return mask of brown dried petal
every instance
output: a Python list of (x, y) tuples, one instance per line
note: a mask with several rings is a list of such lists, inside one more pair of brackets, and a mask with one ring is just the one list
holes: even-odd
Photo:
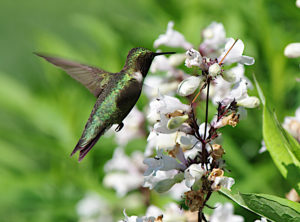
[(198, 211), (201, 206), (203, 205), (204, 199), (204, 194), (202, 190), (195, 191), (191, 190), (192, 191), (185, 192), (185, 203), (189, 208), (191, 212), (193, 212)]
[(159, 216), (155, 219), (155, 222), (163, 222), (163, 215), (161, 215)]
[(222, 119), (222, 125), (224, 126), (229, 125), (233, 127), (235, 127), (239, 122), (239, 114), (233, 113), (230, 114), (230, 115), (223, 118)]
[(216, 177), (220, 177), (224, 175), (224, 171), (222, 169), (218, 168), (214, 168), (210, 174), (208, 178), (208, 180), (213, 181), (214, 181)]
[(172, 113), (170, 113), (166, 114), (166, 117), (169, 118), (173, 117), (182, 116), (184, 115), (184, 112), (180, 110), (177, 110)]
[(212, 158), (216, 160), (216, 159), (220, 159), (223, 155), (225, 152), (221, 145), (217, 144), (213, 144), (212, 146), (213, 150), (211, 154)]

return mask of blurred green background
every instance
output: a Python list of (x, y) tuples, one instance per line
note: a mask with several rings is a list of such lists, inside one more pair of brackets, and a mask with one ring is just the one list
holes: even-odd
[[(103, 166), (111, 156), (116, 145), (112, 137), (102, 138), (85, 160), (78, 164), (76, 158), (70, 158), (69, 155), (80, 136), (95, 99), (87, 90), (60, 70), (33, 55), (33, 51), (44, 52), (98, 66), (110, 71), (119, 71), (123, 65), (128, 51), (133, 47), (141, 46), (153, 49), (153, 41), (161, 34), (165, 32), (168, 21), (173, 20), (175, 24), (175, 29), (184, 34), (187, 40), (197, 46), (201, 40), (200, 31), (213, 21), (223, 22), (228, 36), (242, 39), (245, 44), (245, 54), (256, 58), (255, 66), (247, 68), (246, 74), (251, 80), (254, 73), (282, 123), (285, 116), (294, 116), (294, 111), (300, 104), (299, 82), (295, 81), (299, 71), (300, 59), (286, 59), (283, 54), (284, 47), (289, 43), (300, 41), (300, 9), (295, 7), (295, 1), (265, 0), (240, 1), (236, 0), (213, 0), (209, 1), (187, 0), (155, 0), (151, 1), (139, 0), (100, 0), (74, 1), (60, 0), (43, 1), (37, 0), (19, 1), (1, 0), (0, 7), (0, 221), (78, 221), (75, 207), (78, 201), (90, 190), (96, 191), (110, 202), (114, 214), (121, 216), (127, 198), (118, 200), (113, 190), (103, 188), (101, 182), (104, 175)], [(248, 118), (240, 123), (236, 129), (227, 128), (223, 133), (226, 160), (232, 176), (237, 181), (233, 188), (242, 192), (252, 192), (274, 194), (283, 197), (290, 189), (273, 163), (268, 153), (257, 154), (262, 138), (261, 121), (262, 109), (248, 111)], [(143, 150), (146, 144), (146, 140), (135, 140), (127, 146), (131, 150), (137, 149)], [(240, 208), (236, 208), (236, 212), (245, 216), (247, 221), (252, 221), (257, 217)], [(219, 195), (214, 195), (209, 203), (226, 200)], [(154, 194), (153, 201), (161, 207), (162, 201)], [(131, 213), (143, 213), (145, 208), (129, 211)]]

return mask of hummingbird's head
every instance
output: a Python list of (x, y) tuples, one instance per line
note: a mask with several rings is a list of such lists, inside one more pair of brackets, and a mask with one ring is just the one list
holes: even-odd
[(157, 56), (165, 54), (173, 54), (176, 52), (163, 52), (155, 53), (148, 49), (140, 47), (136, 48), (134, 48), (129, 51), (126, 62), (124, 68), (133, 68), (136, 72), (140, 71), (144, 77), (146, 76), (148, 72), (152, 62), (155, 56)]

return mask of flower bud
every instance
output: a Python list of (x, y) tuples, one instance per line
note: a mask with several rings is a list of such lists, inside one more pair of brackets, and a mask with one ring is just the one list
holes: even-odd
[(242, 106), (246, 108), (255, 108), (259, 106), (260, 105), (260, 101), (257, 97), (253, 96), (249, 96), (251, 97), (248, 97), (244, 99), (238, 101), (237, 104), (238, 106)]
[(220, 74), (221, 72), (221, 66), (217, 63), (215, 63), (210, 66), (208, 71), (210, 76), (214, 77)]
[(201, 80), (201, 78), (200, 77), (190, 76), (181, 82), (178, 86), (178, 87), (177, 91), (180, 96), (188, 96), (194, 93), (197, 88), (199, 87)]
[(202, 57), (198, 51), (192, 48), (193, 49), (189, 49), (186, 53), (186, 56), (185, 65), (189, 68), (193, 67), (191, 66), (196, 66), (200, 67), (202, 61)]
[(167, 128), (173, 130), (171, 129), (175, 129), (179, 127), (189, 118), (188, 115), (182, 115), (184, 116), (179, 116), (172, 118), (169, 120), (168, 119)]
[(290, 44), (285, 47), (284, 54), (286, 57), (293, 58), (300, 57), (300, 43), (292, 43)]

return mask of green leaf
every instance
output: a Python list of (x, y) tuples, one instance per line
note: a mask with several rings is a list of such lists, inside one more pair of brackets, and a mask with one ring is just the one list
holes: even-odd
[(256, 77), (253, 73), (253, 77), (256, 87), (257, 91), (259, 95), (260, 99), (261, 100), (263, 105), (265, 105), (265, 98), (262, 90), (260, 86), (257, 81)]
[(286, 199), (271, 195), (263, 194), (241, 194), (243, 193), (234, 194), (228, 190), (222, 189), (219, 191), (234, 201), (241, 206), (251, 211), (272, 221), (281, 222), (295, 222), (299, 221), (300, 215), (300, 204)]
[(289, 134), (283, 129), (281, 125), (278, 121), (274, 113), (270, 111), (265, 104), (263, 115), (263, 135), (266, 146), (275, 164), (285, 179), (287, 179), (290, 184), (296, 189), (299, 194), (300, 192), (300, 173), (299, 150), (300, 150), (299, 146)]
[(261, 89), (259, 85), (254, 76), (255, 83), (261, 99), (264, 105), (263, 116), (263, 135), (266, 146), (275, 164), (285, 179), (295, 188), (298, 193), (300, 193), (300, 146), (298, 142), (286, 131), (283, 128), (277, 119), (275, 112), (272, 112), (267, 105), (267, 102), (264, 97)]

